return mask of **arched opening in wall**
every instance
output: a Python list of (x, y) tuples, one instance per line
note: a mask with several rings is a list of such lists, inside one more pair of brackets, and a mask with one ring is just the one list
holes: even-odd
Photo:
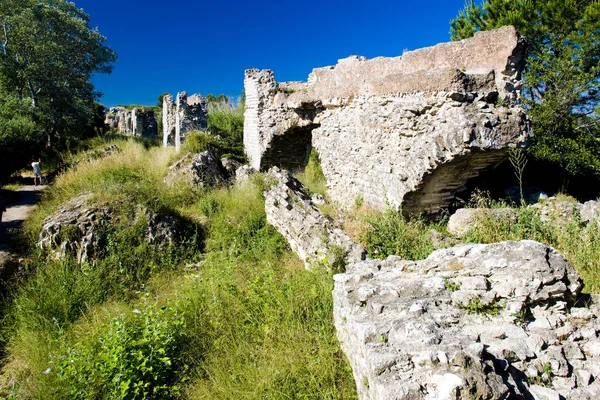
[(294, 171), (299, 171), (305, 168), (309, 160), (310, 153), (312, 148), (312, 131), (321, 125), (318, 124), (312, 124), (305, 126), (292, 128), (280, 135), (277, 135), (272, 139), (261, 160), (261, 170), (267, 169), (272, 166), (277, 166), (283, 169)]
[(457, 157), (445, 164), (440, 165), (431, 173), (423, 178), (421, 185), (414, 191), (407, 194), (404, 198), (402, 206), (402, 212), (405, 216), (410, 215), (418, 215), (423, 213), (431, 217), (440, 217), (455, 204), (457, 196), (466, 191), (468, 182), (479, 175), (484, 170), (496, 167), (506, 160), (507, 154), (506, 150), (484, 151), (475, 150), (465, 155)]
[[(536, 203), (542, 193), (551, 196), (561, 193), (572, 196), (580, 202), (595, 200), (600, 197), (600, 179), (596, 176), (591, 174), (574, 177), (569, 175), (556, 164), (537, 160), (529, 157), (523, 172), (523, 195), (527, 203)], [(451, 211), (473, 202), (473, 199), (481, 193), (493, 200), (501, 200), (518, 203), (520, 202), (520, 193), (519, 182), (515, 175), (515, 170), (508, 159), (496, 167), (484, 171), (478, 176), (467, 182), (466, 188), (456, 199), (452, 204)]]

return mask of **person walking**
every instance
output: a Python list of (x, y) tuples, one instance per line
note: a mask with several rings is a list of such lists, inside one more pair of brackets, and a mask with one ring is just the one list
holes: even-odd
[(34, 183), (36, 187), (38, 184), (38, 178), (40, 186), (42, 183), (42, 178), (43, 178), (40, 165), (41, 160), (38, 156), (37, 161), (34, 157), (32, 164), (31, 164), (33, 169), (34, 175)]
[(1, 222), (2, 224), (2, 216), (3, 214), (6, 210), (6, 203), (4, 197), (2, 196), (1, 189), (0, 192), (0, 233), (2, 228)]

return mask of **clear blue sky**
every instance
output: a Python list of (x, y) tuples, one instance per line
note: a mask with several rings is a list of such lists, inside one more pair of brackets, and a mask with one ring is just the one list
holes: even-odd
[(272, 69), (278, 81), (305, 80), (313, 68), (336, 64), (337, 60), (352, 55), (360, 55), (368, 57), (401, 55), (404, 49), (413, 50), (449, 40), (449, 22), (464, 4), (463, 0), (396, 1), (370, 0), (320, 1), (308, 0), (300, 1), (272, 0), (247, 1), (229, 0), (189, 1), (75, 0), (76, 4), (91, 16), (91, 25), (108, 38), (107, 44), (119, 54), (112, 74), (95, 76), (94, 83), (103, 94), (101, 102), (107, 106), (119, 104), (155, 104), (157, 96), (164, 92), (174, 93), (185, 90), (189, 93), (239, 95), (243, 88), (244, 70), (249, 68)]

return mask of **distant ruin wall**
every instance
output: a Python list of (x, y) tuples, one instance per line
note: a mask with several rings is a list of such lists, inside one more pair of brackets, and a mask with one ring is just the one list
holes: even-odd
[(359, 196), (369, 205), (382, 209), (390, 205), (408, 212), (437, 212), (448, 203), (470, 178), (477, 176), (480, 170), (497, 164), (506, 158), (506, 148), (523, 143), (529, 131), (526, 116), (517, 104), (520, 74), (526, 44), (511, 26), (492, 31), (477, 33), (473, 38), (409, 52), (400, 57), (367, 59), (360, 57), (352, 57), (339, 61), (336, 66), (314, 69), (306, 83), (276, 83), (272, 70), (247, 70), (245, 77), (246, 105), (244, 133), (245, 149), (252, 167), (262, 170), (275, 166), (296, 170), (306, 165), (311, 146), (319, 152), (330, 195), (334, 200), (349, 205)]
[(174, 100), (171, 95), (165, 95), (163, 99), (163, 145), (166, 147), (170, 145), (174, 145), (178, 151), (187, 133), (196, 130), (206, 130), (208, 123), (208, 103), (206, 97), (196, 94), (192, 95), (188, 97), (186, 92), (179, 92)]
[(151, 137), (158, 135), (158, 130), (157, 123), (155, 119), (154, 111), (137, 108), (129, 109), (121, 106), (110, 108), (105, 118), (105, 124), (111, 129), (116, 129), (119, 133), (127, 135)]

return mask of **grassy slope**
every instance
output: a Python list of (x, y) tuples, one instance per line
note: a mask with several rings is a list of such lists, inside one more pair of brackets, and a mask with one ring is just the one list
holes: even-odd
[[(306, 272), (277, 232), (266, 223), (260, 178), (244, 187), (194, 193), (184, 182), (169, 190), (162, 183), (172, 151), (156, 148), (146, 149), (136, 142), (120, 141), (120, 153), (103, 159), (85, 163), (57, 178), (56, 183), (45, 195), (41, 206), (26, 225), (32, 244), (43, 221), (58, 205), (81, 192), (93, 191), (95, 203), (117, 205), (120, 217), (110, 233), (108, 257), (93, 266), (78, 266), (70, 260), (56, 261), (32, 249), (28, 278), (22, 280), (12, 300), (2, 329), (8, 353), (4, 370), (4, 395), (16, 394), (20, 398), (140, 398), (144, 395), (160, 398), (182, 397), (216, 399), (241, 398), (352, 398), (356, 396), (352, 376), (335, 337), (332, 316), (332, 278), (324, 272)], [(194, 240), (164, 248), (155, 248), (142, 241), (144, 221), (133, 221), (137, 206), (184, 216)]]

